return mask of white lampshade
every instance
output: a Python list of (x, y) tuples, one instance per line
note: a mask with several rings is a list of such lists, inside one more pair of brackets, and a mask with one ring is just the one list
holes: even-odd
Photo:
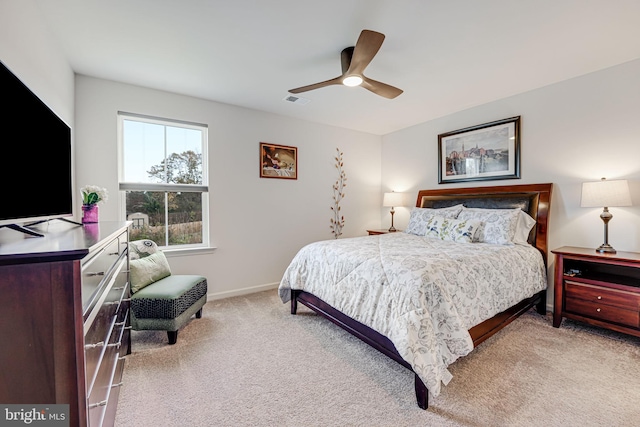
[(384, 193), (383, 202), (383, 207), (396, 207), (404, 205), (405, 195), (404, 193), (394, 192), (388, 192)]
[(593, 182), (586, 182), (582, 184), (581, 207), (612, 207), (631, 206), (632, 204), (627, 180), (605, 180), (605, 177), (601, 181)]

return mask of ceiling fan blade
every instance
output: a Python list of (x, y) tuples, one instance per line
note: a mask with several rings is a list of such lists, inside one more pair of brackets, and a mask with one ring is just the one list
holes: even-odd
[(360, 35), (354, 48), (350, 64), (346, 74), (359, 74), (361, 75), (379, 50), (385, 38), (384, 34), (369, 30), (363, 30)]
[(363, 76), (363, 82), (360, 86), (376, 94), (389, 99), (393, 99), (403, 93), (403, 90), (387, 84), (368, 78)]
[(342, 84), (343, 75), (335, 78), (321, 82), (289, 90), (289, 92), (295, 94), (312, 90), (332, 85)]

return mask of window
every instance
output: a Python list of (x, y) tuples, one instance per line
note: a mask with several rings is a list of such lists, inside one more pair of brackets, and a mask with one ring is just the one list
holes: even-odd
[(133, 222), (130, 236), (131, 240), (149, 239), (166, 249), (208, 247), (208, 214), (207, 141), (207, 126), (198, 124), (118, 112), (118, 132), (120, 156), (119, 185), (123, 200), (125, 218)]

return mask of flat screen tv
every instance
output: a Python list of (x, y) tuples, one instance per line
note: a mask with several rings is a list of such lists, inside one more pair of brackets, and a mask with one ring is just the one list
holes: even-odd
[(3, 160), (0, 165), (0, 227), (9, 227), (28, 232), (23, 226), (52, 219), (73, 216), (71, 141), (71, 128), (0, 61), (0, 98), (4, 107), (0, 114), (1, 134), (0, 156)]

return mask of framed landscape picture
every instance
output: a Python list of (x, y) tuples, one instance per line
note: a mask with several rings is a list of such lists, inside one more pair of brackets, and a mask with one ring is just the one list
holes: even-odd
[(297, 147), (278, 145), (260, 142), (260, 178), (297, 179), (298, 174), (297, 157)]
[(438, 160), (439, 184), (447, 183), (486, 180), (495, 180), (520, 178), (520, 116), (518, 116), (453, 131), (438, 135)]

